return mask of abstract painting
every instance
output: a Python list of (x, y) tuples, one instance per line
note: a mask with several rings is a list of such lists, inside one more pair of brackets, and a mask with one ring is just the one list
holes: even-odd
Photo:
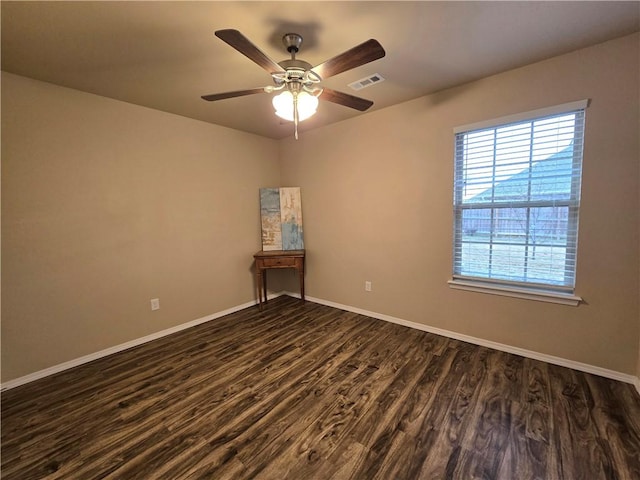
[(261, 221), (262, 229), (262, 243), (264, 251), (283, 250), (300, 250), (304, 249), (302, 222), (301, 197), (299, 187), (285, 187), (281, 188), (260, 188)]
[(273, 250), (282, 250), (281, 220), (280, 207), (280, 197), (278, 188), (262, 188), (260, 191), (260, 202), (263, 251)]

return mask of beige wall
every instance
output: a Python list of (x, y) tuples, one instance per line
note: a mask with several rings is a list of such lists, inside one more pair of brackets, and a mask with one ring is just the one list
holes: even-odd
[[(3, 382), (254, 300), (251, 253), (260, 249), (258, 187), (279, 184), (278, 145), (276, 141), (4, 73), (2, 74), (2, 378)], [(149, 300), (159, 298), (162, 309), (151, 313)]]
[[(495, 76), (303, 134), (300, 140), (285, 139), (281, 146), (283, 184), (302, 186), (305, 240), (308, 251), (307, 293), (311, 296), (468, 335), (633, 375), (638, 364), (639, 220), (638, 214), (639, 53), (640, 38), (637, 34)], [(451, 277), (453, 136), (455, 126), (586, 98), (592, 99), (587, 112), (577, 282), (577, 293), (586, 300), (579, 308), (448, 289), (447, 280)], [(365, 279), (374, 282), (371, 294), (363, 290)]]

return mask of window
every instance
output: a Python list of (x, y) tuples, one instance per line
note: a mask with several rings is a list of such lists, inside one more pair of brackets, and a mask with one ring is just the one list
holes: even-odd
[(457, 128), (455, 132), (454, 229), (453, 284), (461, 285), (482, 282), (485, 288), (494, 287), (503, 291), (542, 291), (556, 293), (555, 297), (572, 296), (575, 284), (584, 122), (587, 101), (581, 101), (490, 122)]

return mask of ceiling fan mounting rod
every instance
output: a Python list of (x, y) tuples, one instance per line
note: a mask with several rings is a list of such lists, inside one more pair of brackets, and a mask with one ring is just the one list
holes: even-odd
[(295, 57), (295, 55), (299, 50), (303, 40), (302, 36), (298, 34), (294, 33), (288, 33), (282, 36), (282, 41), (288, 52), (291, 53), (293, 60)]

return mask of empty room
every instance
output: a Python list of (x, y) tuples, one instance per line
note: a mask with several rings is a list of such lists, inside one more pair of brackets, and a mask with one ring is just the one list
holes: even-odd
[(3, 479), (428, 480), (638, 480), (640, 470), (640, 1), (533, 2), (237, 1), (44, 2), (1, 1), (1, 475)]

